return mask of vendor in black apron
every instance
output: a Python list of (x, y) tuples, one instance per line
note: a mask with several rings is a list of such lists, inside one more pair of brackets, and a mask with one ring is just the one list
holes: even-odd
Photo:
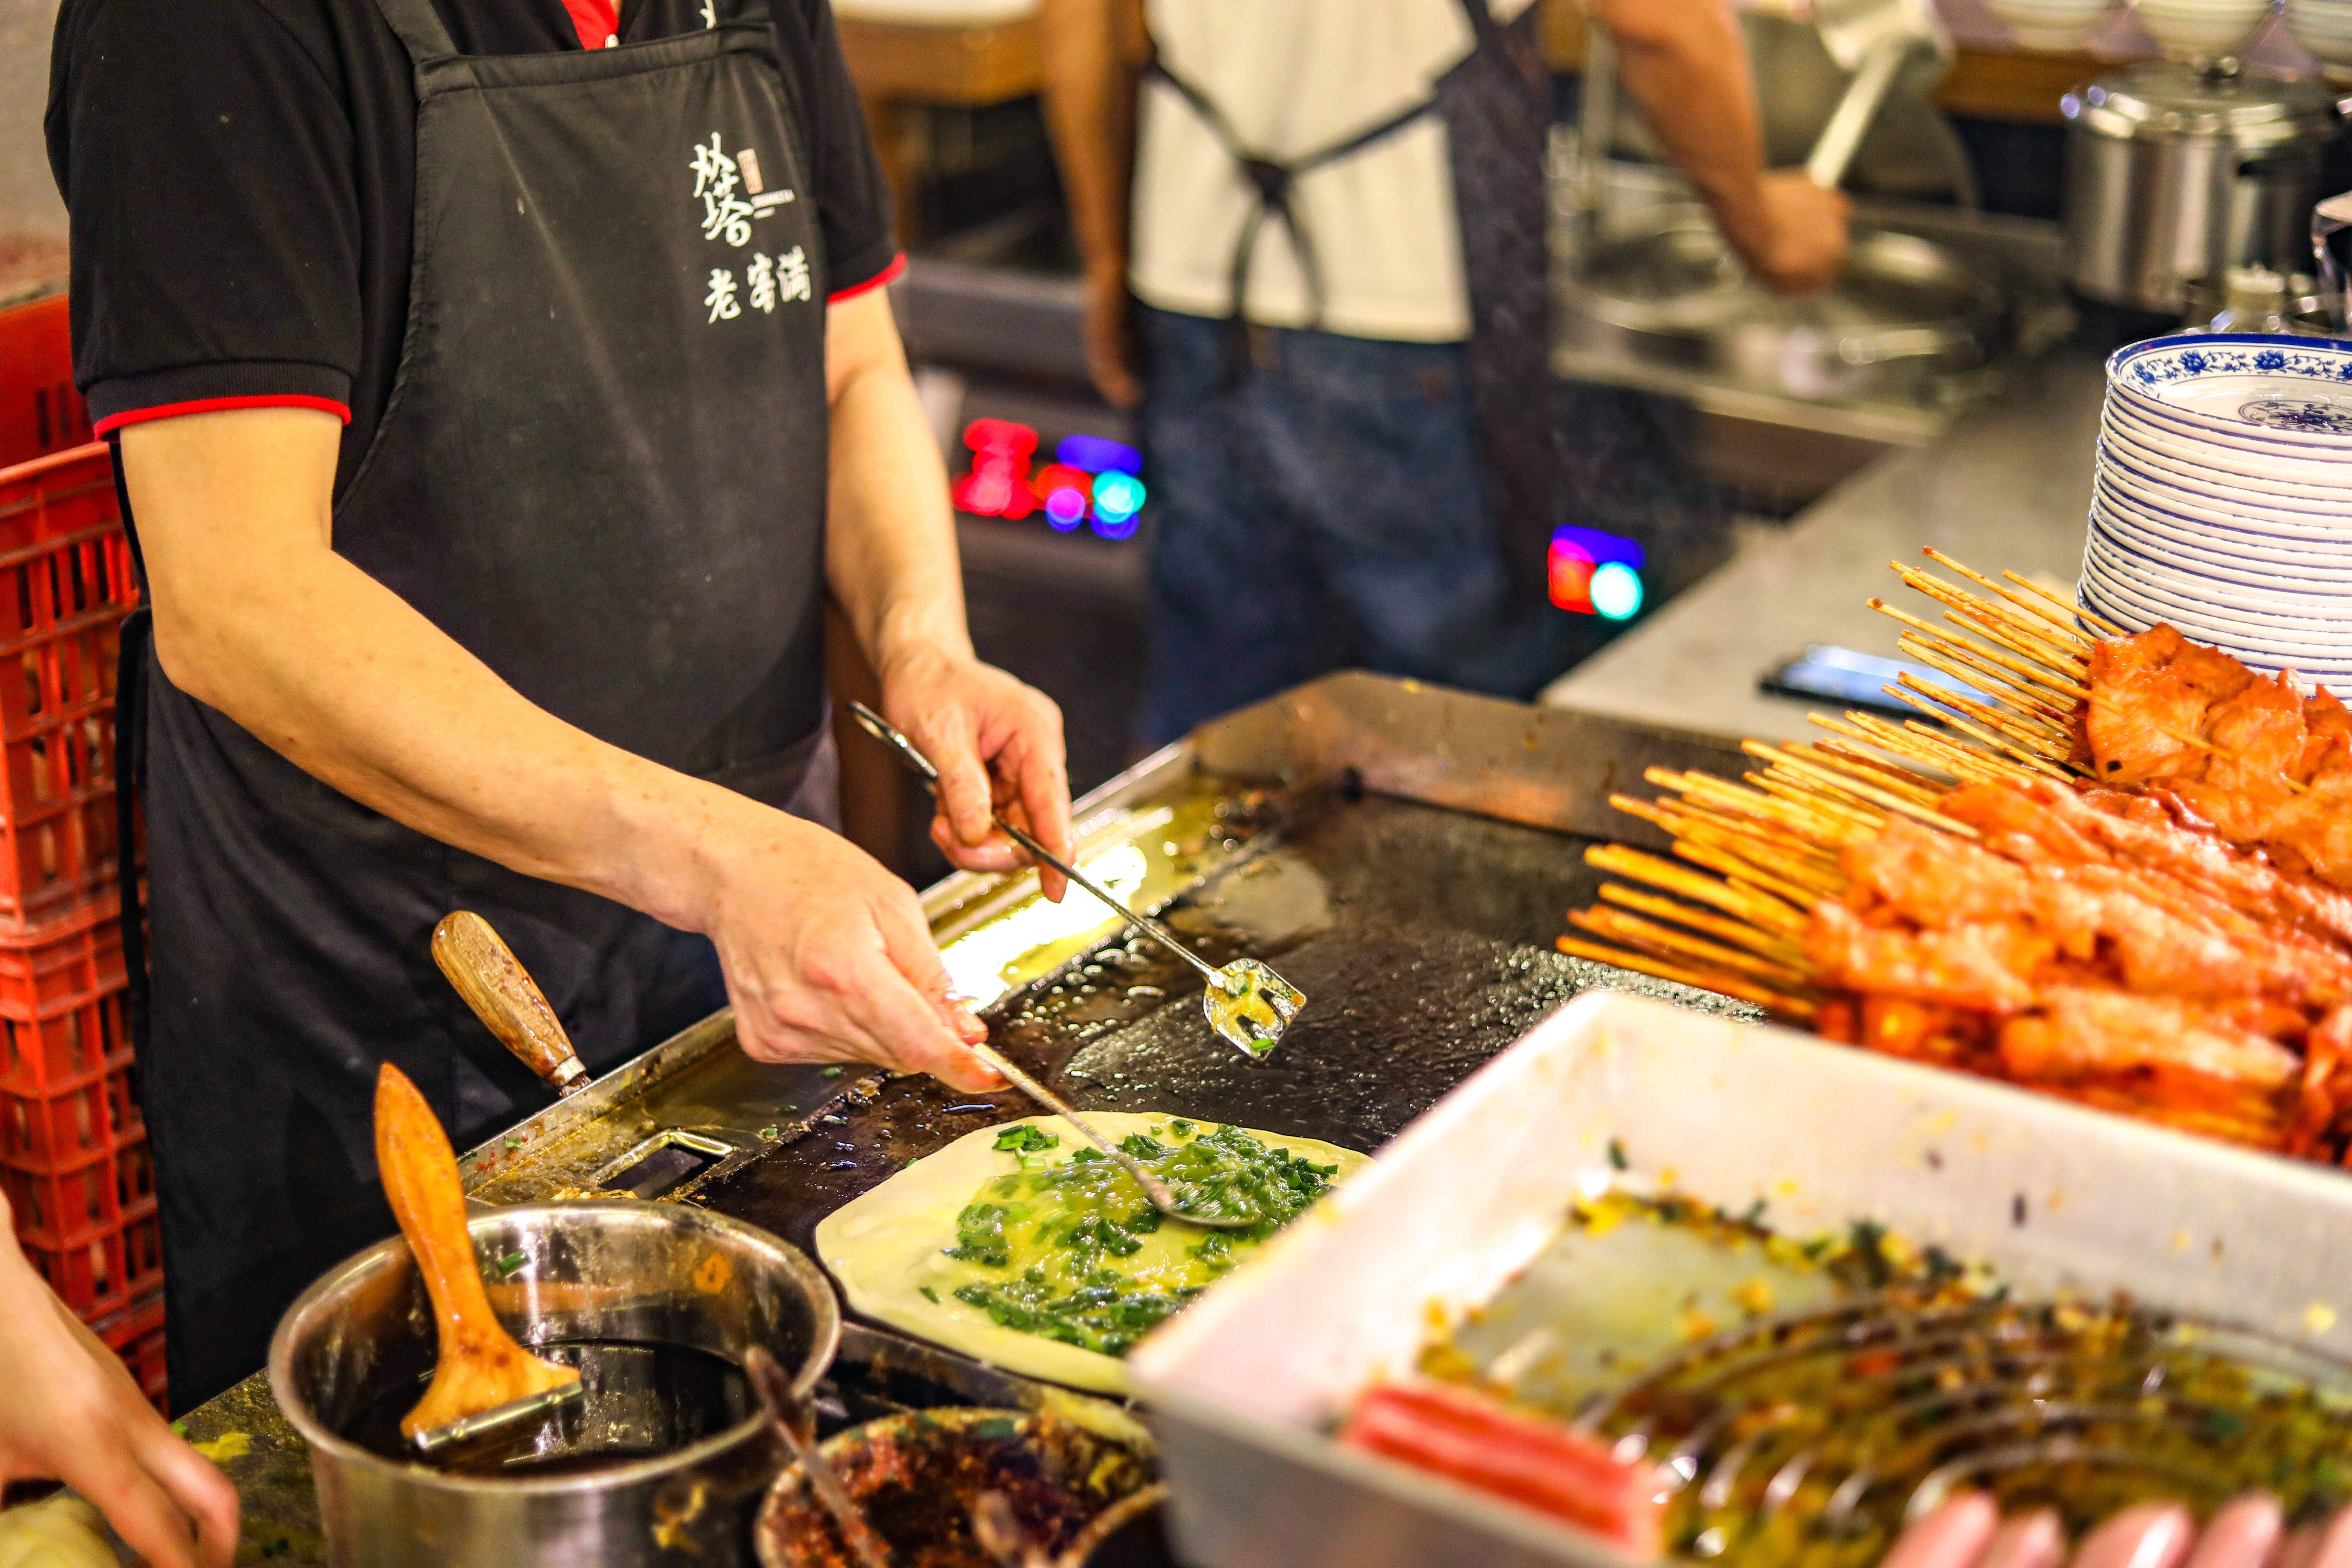
[[(1090, 367), (1106, 397), (1140, 407), (1149, 485), (1159, 504), (1151, 564), (1152, 664), (1142, 738), (1154, 744), (1342, 661), (1501, 696), (1531, 697), (1570, 657), (1568, 618), (1547, 608), (1544, 578), (1569, 443), (1549, 365), (1548, 224), (1543, 161), (1554, 100), (1530, 0), (1040, 0), (1048, 112), (1086, 266)], [(1843, 266), (1846, 203), (1794, 173), (1768, 173), (1742, 38), (1728, 0), (1589, 0), (1616, 36), (1626, 91), (1759, 278), (1791, 293), (1819, 289)]]
[(943, 470), (913, 394), (882, 284), (895, 272), (887, 196), (822, 0), (65, 0), (47, 133), (71, 216), (77, 376), (110, 439), (153, 613), (152, 641), (126, 633), (121, 727), (143, 747), (152, 994), (141, 1062), (165, 1242), (172, 1403), (184, 1408), (257, 1369), (282, 1307), (325, 1268), (393, 1226), (373, 1173), (371, 1087), (386, 1060), (417, 1082), (464, 1148), (545, 1102), (545, 1091), (471, 1019), (429, 960), (429, 931), (452, 909), (480, 911), (537, 976), (592, 1069), (606, 1068), (731, 1000), (743, 1048), (761, 1060), (861, 1060), (923, 1069), (968, 1089), (992, 1086), (910, 889), (835, 835), (822, 650), (828, 593), (881, 676), (887, 709), (948, 771), (940, 843), (969, 868), (1014, 863), (988, 821), (992, 795), (1060, 846), (1068, 812), (1058, 715), (1048, 701), (971, 655)]

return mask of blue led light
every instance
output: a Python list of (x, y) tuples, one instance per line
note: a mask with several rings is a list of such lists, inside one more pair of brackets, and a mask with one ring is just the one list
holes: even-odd
[(1589, 596), (1594, 610), (1604, 618), (1620, 621), (1629, 619), (1640, 610), (1644, 596), (1642, 579), (1633, 568), (1620, 560), (1601, 564), (1593, 573), (1589, 586)]
[(1045, 498), (1045, 510), (1049, 525), (1058, 531), (1068, 531), (1076, 528), (1087, 512), (1087, 499), (1075, 489), (1065, 487), (1054, 490)]
[(1139, 521), (1133, 513), (1114, 515), (1105, 514), (1098, 510), (1090, 526), (1095, 533), (1105, 540), (1118, 541), (1131, 537), (1139, 527)]
[(1553, 535), (1554, 543), (1570, 545), (1585, 559), (1600, 565), (1621, 563), (1637, 574), (1646, 563), (1645, 553), (1641, 545), (1630, 539), (1596, 530), (1564, 525), (1556, 529)]
[(1121, 473), (1129, 475), (1139, 474), (1142, 464), (1141, 456), (1135, 448), (1105, 437), (1080, 434), (1068, 436), (1058, 441), (1055, 451), (1056, 460), (1070, 468), (1092, 474)]

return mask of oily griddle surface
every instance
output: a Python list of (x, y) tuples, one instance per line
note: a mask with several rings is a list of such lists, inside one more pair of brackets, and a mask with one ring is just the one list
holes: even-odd
[[(1201, 1012), (1202, 980), (1141, 939), (1099, 950), (989, 1010), (992, 1041), (1079, 1108), (1163, 1112), (1317, 1138), (1369, 1153), (1544, 1016), (1591, 985), (1642, 992), (1706, 1010), (1754, 1016), (1745, 1005), (1559, 954), (1551, 945), (1570, 909), (1591, 901), (1600, 878), (1581, 858), (1589, 840), (1391, 799), (1322, 796), (1277, 830), (1274, 847), (1178, 905), (1167, 917), (1214, 963), (1245, 952), (1267, 959), (1309, 999), (1270, 1060), (1255, 1063), (1212, 1034)], [(813, 1251), (815, 1223), (907, 1163), (977, 1128), (1034, 1111), (1018, 1092), (965, 1096), (922, 1078), (862, 1082), (803, 1134), (699, 1194), (701, 1201)]]

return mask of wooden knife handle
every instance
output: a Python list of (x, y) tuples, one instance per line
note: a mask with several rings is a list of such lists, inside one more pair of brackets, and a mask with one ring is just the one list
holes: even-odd
[(479, 915), (460, 910), (446, 917), (435, 930), (431, 945), (436, 963), (468, 1006), (496, 1037), (547, 1083), (566, 1094), (586, 1085), (587, 1076), (563, 1028), (539, 987), (497, 932)]

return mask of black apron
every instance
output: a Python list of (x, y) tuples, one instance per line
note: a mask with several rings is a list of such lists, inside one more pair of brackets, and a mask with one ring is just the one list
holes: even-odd
[(1543, 168), (1553, 107), (1551, 84), (1539, 47), (1539, 5), (1531, 4), (1508, 25), (1496, 22), (1486, 0), (1457, 0), (1474, 33), (1474, 49), (1434, 83), (1430, 99), (1305, 156), (1280, 161), (1248, 146), (1212, 100), (1154, 58), (1146, 69), (1184, 98), (1241, 168), (1257, 198), (1237, 242), (1231, 268), (1228, 374), (1236, 384), (1251, 366), (1245, 288), (1256, 242), (1270, 218), (1286, 231), (1308, 290), (1307, 331), (1321, 329), (1325, 289), (1312, 237), (1290, 199), (1299, 175), (1352, 154), (1433, 113), (1445, 122), (1472, 324), (1465, 355), (1490, 517), (1513, 579), (1538, 604), (1546, 596), (1549, 540), (1562, 510), (1564, 455), (1556, 384), (1549, 363), (1551, 334), (1548, 194)]
[[(833, 766), (824, 712), (822, 592), (828, 423), (824, 377), (825, 272), (803, 147), (764, 12), (681, 37), (593, 51), (461, 58), (428, 0), (377, 0), (415, 64), (417, 165), (413, 268), (403, 360), (383, 424), (334, 513), (334, 545), (542, 708), (614, 745), (822, 820), (832, 815)], [(524, 877), (406, 829), (305, 773), (221, 714), (173, 688), (135, 636), (132, 688), (143, 678), (152, 966), (142, 1088), (161, 1190), (173, 1404), (184, 1409), (257, 1369), (282, 1307), (331, 1263), (394, 1228), (373, 1173), (371, 1103), (378, 1064), (393, 1060), (418, 1084), (463, 1150), (551, 1098), (470, 1016), (429, 960), (429, 931), (452, 909), (479, 910), (537, 976), (592, 1070), (608, 1068), (724, 1004), (711, 945), (599, 898)]]

